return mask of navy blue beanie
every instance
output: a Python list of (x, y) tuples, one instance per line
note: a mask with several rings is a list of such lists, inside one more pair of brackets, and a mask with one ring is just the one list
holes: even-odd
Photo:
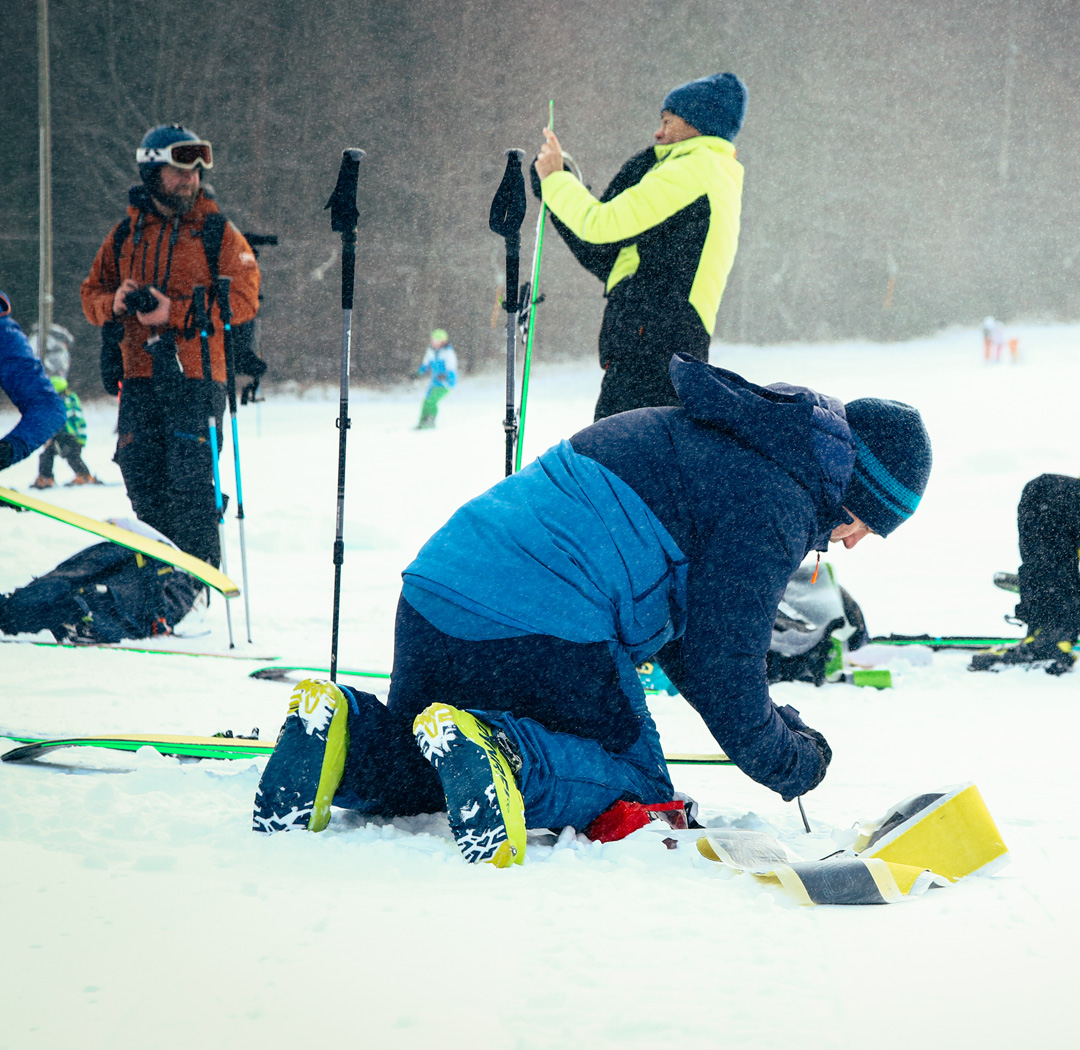
[(872, 398), (863, 398), (847, 403), (844, 409), (853, 435), (856, 455), (852, 477), (843, 499), (843, 505), (879, 535), (886, 536), (914, 513), (926, 488), (932, 465), (931, 443), (919, 412), (911, 406), (896, 401)]
[(747, 100), (747, 87), (736, 74), (728, 72), (706, 76), (681, 85), (671, 90), (665, 98), (661, 108), (680, 117), (703, 135), (715, 136), (733, 141), (741, 128), (745, 115)]

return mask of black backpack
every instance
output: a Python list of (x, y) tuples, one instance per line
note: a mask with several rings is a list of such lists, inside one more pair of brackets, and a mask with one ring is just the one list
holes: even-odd
[(115, 643), (125, 638), (138, 639), (169, 633), (191, 608), (202, 585), (184, 572), (110, 542), (102, 542), (80, 551), (41, 577), (0, 600), (0, 632), (8, 634), (49, 630), (58, 642)]
[(850, 594), (838, 584), (829, 562), (821, 562), (815, 581), (813, 565), (800, 566), (789, 582), (775, 618), (770, 648), (767, 654), (768, 682), (803, 681), (819, 686), (835, 678), (842, 667), (843, 653), (854, 651), (870, 640), (862, 611)]

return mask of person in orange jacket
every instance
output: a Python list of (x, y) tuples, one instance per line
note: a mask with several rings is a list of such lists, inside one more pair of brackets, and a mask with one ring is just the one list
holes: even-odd
[[(213, 293), (215, 276), (229, 277), (233, 326), (250, 321), (257, 313), (260, 275), (253, 251), (236, 226), (224, 221), (215, 203), (202, 193), (199, 170), (213, 167), (212, 145), (178, 123), (150, 128), (135, 153), (142, 182), (130, 189), (127, 216), (106, 237), (81, 288), (82, 306), (89, 322), (103, 328), (102, 379), (108, 393), (120, 392), (116, 462), (120, 467), (134, 511), (140, 519), (166, 535), (183, 550), (216, 566), (220, 560), (208, 419), (216, 419), (219, 449), (225, 398), (226, 365), (223, 327)], [(198, 288), (207, 299), (210, 326), (204, 329), (194, 311)]]

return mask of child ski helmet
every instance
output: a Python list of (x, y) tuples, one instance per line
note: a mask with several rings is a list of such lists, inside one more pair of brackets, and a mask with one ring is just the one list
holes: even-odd
[[(213, 168), (212, 145), (181, 125), (175, 124), (155, 126), (146, 132), (136, 152), (139, 173), (144, 185), (151, 194), (158, 192), (158, 181), (161, 168), (168, 164), (184, 168), (194, 168), (197, 164), (206, 169)], [(174, 151), (174, 147), (180, 144), (192, 144), (187, 151)]]

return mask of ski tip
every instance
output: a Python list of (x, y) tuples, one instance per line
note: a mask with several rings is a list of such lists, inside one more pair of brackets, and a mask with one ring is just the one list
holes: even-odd
[(284, 680), (288, 677), (289, 668), (269, 667), (259, 668), (249, 673), (250, 678), (261, 680), (277, 681)]

